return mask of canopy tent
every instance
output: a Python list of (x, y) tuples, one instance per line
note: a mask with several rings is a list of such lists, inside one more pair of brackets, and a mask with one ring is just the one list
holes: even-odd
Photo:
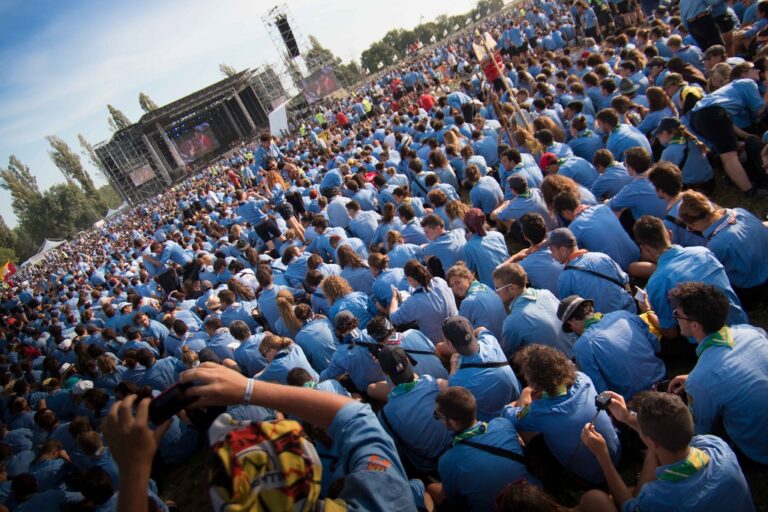
[(126, 201), (124, 201), (121, 205), (114, 209), (109, 209), (105, 216), (105, 220), (113, 216), (130, 207), (130, 204)]
[(65, 240), (52, 241), (52, 240), (45, 239), (43, 243), (35, 255), (34, 255), (21, 264), (21, 268), (22, 267), (35, 264), (44, 259), (46, 253), (65, 243)]

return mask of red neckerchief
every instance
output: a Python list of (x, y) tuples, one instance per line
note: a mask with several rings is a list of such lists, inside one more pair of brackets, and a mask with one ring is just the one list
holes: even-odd
[(575, 259), (587, 253), (589, 251), (585, 249), (580, 249), (569, 255), (565, 262), (566, 264)]

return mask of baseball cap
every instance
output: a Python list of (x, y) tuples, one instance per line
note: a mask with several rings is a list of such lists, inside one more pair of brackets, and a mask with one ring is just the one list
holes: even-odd
[(65, 339), (57, 345), (59, 349), (64, 350), (68, 349), (72, 346), (72, 342), (73, 343), (71, 339)]
[(674, 117), (664, 117), (660, 122), (656, 129), (652, 132), (654, 137), (659, 133), (665, 131), (670, 131), (675, 130), (681, 126), (680, 120)]
[(577, 245), (577, 240), (571, 231), (567, 228), (558, 228), (550, 231), (547, 241), (547, 246), (568, 247), (573, 247)]
[(382, 370), (389, 376), (398, 376), (398, 380), (405, 382), (409, 382), (413, 380), (414, 374), (408, 355), (400, 346), (384, 346), (378, 353), (377, 358)]
[(563, 299), (558, 306), (557, 313), (558, 319), (562, 321), (562, 328), (564, 332), (569, 333), (573, 331), (568, 327), (567, 322), (579, 306), (584, 303), (587, 302), (594, 305), (593, 300), (585, 299), (577, 295), (572, 295)]
[(442, 330), (444, 337), (448, 340), (455, 346), (466, 347), (474, 340), (474, 330), (469, 320), (462, 316), (453, 316), (446, 318), (442, 325)]
[(558, 162), (559, 159), (558, 156), (551, 152), (547, 152), (541, 156), (539, 164), (541, 169), (545, 170), (551, 165)]

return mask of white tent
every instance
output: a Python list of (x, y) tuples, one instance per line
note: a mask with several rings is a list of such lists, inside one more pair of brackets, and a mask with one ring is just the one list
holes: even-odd
[(109, 209), (105, 216), (105, 220), (113, 216), (130, 207), (129, 203), (125, 200), (121, 205), (114, 209)]
[(44, 259), (46, 253), (65, 243), (65, 240), (52, 241), (46, 239), (38, 250), (36, 254), (21, 264), (21, 268), (22, 267), (35, 264)]

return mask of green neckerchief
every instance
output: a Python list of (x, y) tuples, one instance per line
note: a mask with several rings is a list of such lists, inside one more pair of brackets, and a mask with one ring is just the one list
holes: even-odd
[(418, 376), (413, 381), (399, 384), (393, 388), (389, 394), (390, 397), (396, 397), (401, 396), (408, 393), (408, 392), (412, 391), (418, 382)]
[(696, 350), (697, 355), (699, 358), (704, 351), (713, 346), (725, 346), (731, 348), (734, 346), (733, 334), (731, 328), (727, 326), (723, 326), (720, 330), (709, 335), (702, 340)]
[(577, 138), (591, 137), (593, 134), (593, 132), (592, 131), (588, 129), (585, 129), (577, 133)]
[(477, 281), (473, 281), (467, 291), (467, 296), (473, 295), (479, 293), (490, 291), (489, 287)]
[(312, 380), (305, 382), (303, 386), (304, 387), (306, 388), (317, 389), (318, 383), (313, 380)]
[(513, 301), (516, 303), (521, 300), (536, 301), (538, 296), (538, 293), (536, 289), (529, 287)]
[(672, 482), (679, 482), (691, 476), (705, 467), (710, 462), (710, 457), (703, 451), (695, 447), (690, 447), (689, 455), (681, 462), (673, 465), (663, 470), (658, 479), (663, 481)]
[(520, 198), (528, 199), (532, 197), (532, 192), (529, 188), (526, 192), (520, 193), (516, 193), (517, 197), (522, 197)]
[(590, 318), (586, 319), (584, 323), (584, 329), (585, 331), (593, 325), (597, 323), (602, 319), (603, 315), (603, 314), (598, 312), (593, 314)]
[(669, 141), (668, 145), (675, 144), (686, 144), (686, 139), (683, 137), (676, 137), (678, 138), (673, 138)]
[(478, 422), (473, 426), (454, 436), (452, 442), (452, 446), (478, 435), (485, 433), (487, 430), (487, 422)]
[(561, 397), (566, 395), (568, 390), (566, 386), (561, 386), (559, 387), (558, 387), (555, 394), (554, 395), (550, 395), (546, 392), (542, 392), (542, 399), (553, 399)]

